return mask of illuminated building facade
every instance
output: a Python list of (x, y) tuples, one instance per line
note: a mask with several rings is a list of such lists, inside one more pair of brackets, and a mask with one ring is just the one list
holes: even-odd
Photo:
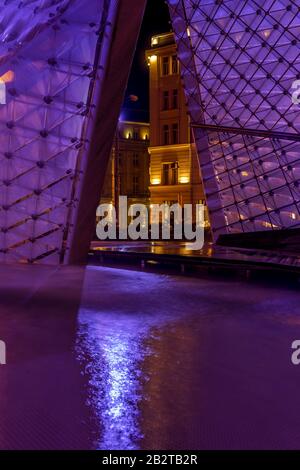
[(149, 123), (145, 123), (125, 121), (119, 121), (118, 128), (114, 141), (110, 159), (106, 173), (104, 185), (102, 190), (101, 203), (112, 203), (116, 207), (119, 196), (128, 196), (128, 205), (140, 203), (149, 206), (149, 155), (148, 151), (149, 143), (149, 131), (150, 133)]
[(150, 49), (145, 52), (149, 64), (150, 76), (150, 146), (149, 150), (150, 156), (150, 182), (151, 204), (161, 204), (166, 203), (170, 205), (175, 203), (186, 204), (203, 203), (205, 199), (199, 171), (199, 166), (196, 149), (192, 139), (189, 116), (186, 108), (184, 92), (180, 75), (180, 67), (177, 56), (177, 52), (173, 32), (152, 37)]
[(300, 2), (253, 0), (242, 1), (186, 0), (168, 0), (175, 35), (191, 120), (198, 152), (214, 238), (221, 234), (300, 227), (300, 145), (299, 140), (300, 118), (299, 100), (295, 89), (300, 78), (299, 12)]

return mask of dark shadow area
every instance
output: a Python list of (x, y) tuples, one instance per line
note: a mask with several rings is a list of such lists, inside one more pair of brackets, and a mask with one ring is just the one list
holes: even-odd
[(7, 345), (7, 365), (1, 366), (0, 397), (0, 449), (123, 449), (292, 449), (299, 443), (299, 418), (295, 410), (299, 408), (298, 372), (291, 362), (291, 345), (297, 335), (299, 323), (299, 290), (276, 284), (267, 286), (220, 274), (198, 278), (179, 276), (172, 272), (154, 272), (94, 266), (84, 268), (55, 268), (40, 266), (17, 266), (0, 269), (1, 292), (0, 307), (1, 338)]
[(218, 239), (217, 244), (221, 246), (234, 247), (240, 247), (252, 249), (256, 248), (268, 250), (276, 250), (279, 252), (286, 252), (294, 254), (300, 254), (300, 228), (291, 228), (289, 229), (284, 229), (268, 231), (261, 231), (244, 233), (221, 235)]
[[(151, 36), (157, 34), (171, 31), (171, 27), (168, 6), (164, 0), (148, 0), (140, 35), (136, 51), (130, 76), (122, 112), (121, 118), (128, 120), (147, 122), (149, 121), (149, 72), (145, 55), (145, 51), (150, 47), (151, 41)], [(139, 101), (132, 101), (131, 96), (137, 96)]]
[(88, 411), (85, 404), (84, 387), (85, 379), (80, 370), (74, 351), (76, 339), (77, 317), (81, 299), (83, 281), (85, 273), (85, 268), (39, 266), (1, 266), (0, 271), (0, 322), (1, 326), (0, 339), (5, 342), (7, 351), (7, 364), (1, 367), (0, 391), (1, 396), (0, 405), (1, 422), (0, 449), (83, 449), (91, 447), (92, 435)]

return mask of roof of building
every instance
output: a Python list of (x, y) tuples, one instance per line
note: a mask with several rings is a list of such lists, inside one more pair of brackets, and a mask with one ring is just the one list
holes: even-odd
[(120, 116), (120, 121), (125, 121), (129, 122), (142, 123), (149, 125), (149, 110), (143, 110), (135, 108), (122, 108)]
[(167, 32), (169, 33), (164, 33), (157, 35), (152, 36), (151, 41), (151, 47), (155, 48), (163, 46), (171, 45), (175, 43), (175, 39), (174, 34), (173, 32)]

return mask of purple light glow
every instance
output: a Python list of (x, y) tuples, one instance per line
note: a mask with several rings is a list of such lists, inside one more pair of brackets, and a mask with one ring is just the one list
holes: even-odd
[[(0, 262), (20, 261), (58, 263), (63, 257), (63, 239), (68, 231), (68, 221), (77, 205), (75, 197), (79, 180), (81, 161), (85, 155), (87, 144), (85, 138), (89, 112), (89, 94), (95, 81), (100, 81), (105, 69), (104, 65), (98, 72), (93, 70), (98, 40), (100, 49), (100, 59), (106, 60), (106, 53), (110, 40), (110, 32), (116, 7), (115, 3), (102, 0), (63, 0), (51, 1), (13, 0), (1, 4), (0, 63), (0, 77), (6, 76), (10, 70), (14, 78), (6, 83), (6, 105), (0, 105)], [(101, 41), (99, 32), (104, 33)]]
[(300, 75), (299, 16), (300, 0), (294, 2), (263, 0), (242, 2), (235, 0), (225, 2), (184, 0), (168, 0), (177, 43), (192, 124), (213, 126), (207, 129), (196, 127), (194, 131), (214, 235), (229, 232), (241, 232), (296, 227), (300, 225), (300, 192), (299, 188), (300, 166), (300, 145), (298, 139), (300, 127), (300, 107), (292, 102), (292, 85)]
[[(142, 437), (139, 425), (139, 403), (142, 399), (140, 379), (141, 372), (138, 365), (146, 355), (141, 340), (143, 336), (141, 330), (143, 325), (135, 319), (131, 320), (125, 315), (110, 312), (81, 309), (78, 320), (79, 326), (77, 349), (78, 357), (84, 366), (87, 356), (91, 359), (84, 369), (89, 378), (88, 403), (101, 426), (99, 433), (96, 437), (95, 447), (99, 449), (132, 450), (140, 448), (138, 444)], [(116, 319), (115, 328), (113, 325)]]
[[(161, 287), (163, 279), (166, 286), (170, 287), (171, 277), (145, 273), (138, 273), (129, 271), (118, 269), (116, 278), (114, 269), (93, 267), (89, 266), (86, 271), (80, 310), (78, 316), (78, 326), (76, 348), (77, 358), (80, 362), (83, 373), (88, 379), (87, 391), (88, 403), (98, 425), (98, 430), (94, 441), (95, 448), (103, 450), (130, 450), (139, 449), (143, 437), (140, 405), (145, 400), (144, 389), (149, 379), (145, 369), (145, 360), (154, 354), (148, 342), (159, 338), (158, 330), (169, 327), (185, 315), (181, 308), (172, 311), (148, 304), (139, 311), (135, 300), (142, 294), (154, 297)], [(109, 302), (103, 299), (96, 304), (90, 299), (95, 299), (95, 292), (101, 281), (101, 288), (108, 293), (112, 275), (114, 284), (119, 278), (118, 291)], [(103, 282), (101, 275), (103, 271), (107, 273), (108, 283)], [(116, 307), (121, 303), (124, 308)]]
[[(101, 426), (95, 444), (98, 449), (130, 450), (139, 449), (139, 443), (143, 436), (140, 429), (140, 419), (139, 404), (143, 397), (141, 378), (145, 380), (141, 368), (144, 360), (150, 352), (144, 342), (151, 334), (151, 328), (157, 324), (158, 319), (144, 313), (139, 317), (134, 309), (134, 304), (127, 305), (124, 312), (111, 310), (108, 306), (103, 306), (101, 310), (93, 308), (90, 304), (90, 295), (89, 291), (90, 279), (96, 279), (98, 268), (94, 267), (88, 267), (86, 273), (84, 288), (84, 293), (78, 318), (77, 356), (82, 365), (85, 374), (89, 377), (88, 398), (88, 403)], [(148, 290), (152, 291), (159, 282), (158, 276), (146, 274), (142, 276), (137, 287), (137, 292), (143, 283)], [(118, 270), (118, 274), (124, 278), (124, 290), (128, 284), (133, 287), (132, 283), (136, 277), (136, 273)], [(119, 296), (126, 294), (120, 286)], [(113, 273), (113, 270), (107, 269), (107, 273)], [(134, 290), (130, 293), (134, 296)]]

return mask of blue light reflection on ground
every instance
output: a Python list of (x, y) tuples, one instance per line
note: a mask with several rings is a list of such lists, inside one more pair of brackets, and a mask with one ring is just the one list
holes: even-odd
[(84, 399), (89, 403), (88, 429), (93, 441), (92, 448), (105, 449), (196, 449), (211, 450), (216, 448), (227, 449), (297, 448), (299, 441), (299, 420), (294, 411), (299, 401), (298, 372), (291, 363), (290, 349), (299, 319), (299, 291), (275, 285), (268, 286), (238, 280), (218, 278), (198, 279), (104, 267), (89, 266), (86, 271), (81, 303), (77, 320), (77, 353), (84, 382)]
[(81, 310), (79, 316), (79, 331), (77, 347), (78, 356), (83, 365), (88, 355), (89, 359), (85, 371), (89, 377), (89, 403), (101, 423), (100, 438), (96, 439), (96, 446), (100, 449), (137, 449), (139, 440), (143, 437), (139, 429), (139, 402), (141, 398), (140, 387), (140, 377), (141, 373), (139, 366), (148, 351), (143, 345), (143, 337), (145, 333), (141, 325), (133, 319), (118, 316), (113, 319), (109, 313)]
[[(139, 403), (146, 397), (142, 397), (142, 387), (147, 378), (141, 368), (144, 360), (151, 352), (146, 340), (156, 337), (158, 325), (165, 325), (170, 318), (169, 314), (163, 315), (154, 308), (150, 306), (151, 313), (147, 311), (147, 305), (141, 313), (138, 310), (135, 298), (145, 295), (145, 289), (149, 293), (157, 288), (157, 284), (162, 282), (162, 277), (147, 273), (141, 273), (140, 279), (136, 279), (136, 273), (119, 269), (119, 274), (123, 274), (123, 285), (119, 285), (119, 293), (112, 292), (111, 303), (107, 306), (107, 292), (94, 303), (95, 291), (90, 293), (89, 288), (91, 277), (97, 276), (97, 267), (88, 267), (86, 275), (86, 279), (81, 306), (78, 317), (78, 329), (76, 350), (77, 356), (81, 363), (84, 373), (88, 378), (88, 402), (98, 423), (95, 439), (95, 447), (99, 449), (129, 450), (139, 448), (139, 442), (144, 438), (140, 429)], [(120, 298), (123, 299), (123, 311), (115, 309), (114, 303), (120, 307)], [(94, 281), (91, 285), (96, 288)], [(105, 290), (105, 285), (100, 287)]]

